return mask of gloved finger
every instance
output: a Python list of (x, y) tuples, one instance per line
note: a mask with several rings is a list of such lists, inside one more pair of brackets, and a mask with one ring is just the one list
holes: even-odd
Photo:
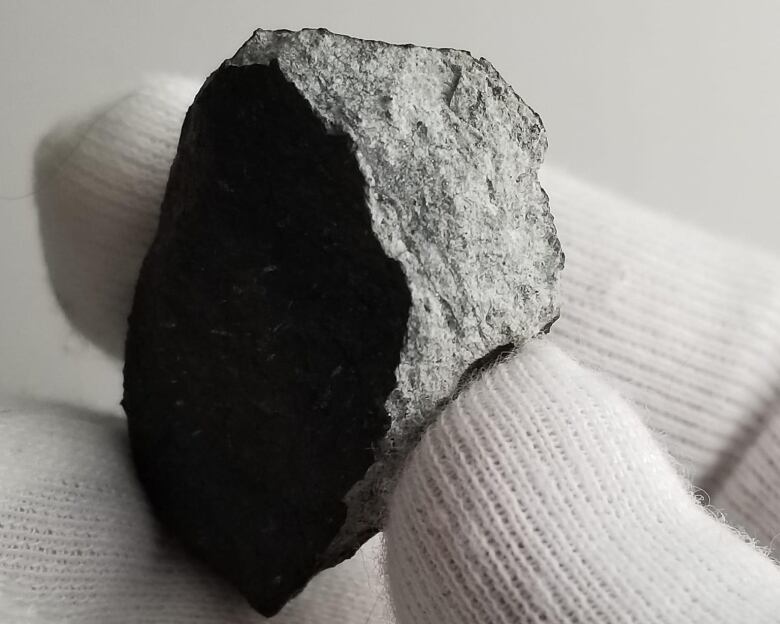
[(517, 356), (494, 367), (455, 400), (428, 431), (410, 457), (391, 498), (385, 537), (390, 594), (400, 623), (514, 622), (598, 624), (691, 622), (768, 624), (776, 622), (780, 607), (780, 571), (772, 561), (701, 507), (645, 426), (627, 403), (545, 338), (528, 344)]
[(724, 240), (545, 168), (541, 171), (567, 261), (562, 276), (562, 316), (550, 332), (559, 345), (588, 367), (606, 374), (611, 384), (630, 400), (651, 429), (663, 432), (665, 444), (697, 484), (710, 492), (718, 489), (720, 476), (740, 457), (748, 443), (762, 427), (769, 406), (780, 389), (780, 260), (765, 252)]
[[(124, 423), (119, 419), (60, 407), (29, 405), (24, 409), (4, 410), (0, 415), (0, 619), (4, 622), (26, 622), (96, 624), (172, 624), (202, 622), (248, 623), (265, 621), (248, 607), (244, 599), (186, 554), (156, 525), (133, 473)], [(376, 542), (345, 564), (320, 575), (273, 621), (287, 623), (347, 624), (384, 623), (390, 622), (381, 582), (373, 559)]]
[(183, 118), (199, 86), (197, 82), (181, 78), (159, 78), (80, 121), (60, 124), (41, 140), (35, 157), (35, 189), (43, 247), (52, 286), (62, 307), (76, 328), (108, 353), (122, 357), (126, 322), (140, 265), (154, 234), (170, 165), (175, 154)]

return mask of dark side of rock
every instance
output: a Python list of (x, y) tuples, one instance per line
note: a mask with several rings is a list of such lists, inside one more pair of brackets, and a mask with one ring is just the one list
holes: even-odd
[(398, 263), (387, 257), (372, 232), (361, 176), (349, 137), (330, 133), (273, 61), (268, 65), (226, 66), (212, 75), (187, 115), (165, 197), (158, 234), (141, 270), (130, 320), (126, 351), (124, 404), (138, 473), (159, 516), (185, 543), (240, 589), (258, 611), (273, 615), (319, 569), (334, 563), (320, 557), (345, 521), (344, 496), (374, 461), (374, 447), (390, 425), (384, 402), (393, 388), (410, 305), (409, 291)]

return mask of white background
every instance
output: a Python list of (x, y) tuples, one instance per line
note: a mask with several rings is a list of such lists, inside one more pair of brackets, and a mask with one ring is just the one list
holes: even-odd
[(37, 140), (58, 118), (84, 112), (130, 89), (149, 73), (180, 73), (202, 78), (235, 50), (255, 28), (320, 26), (361, 37), (468, 49), (491, 60), (517, 91), (544, 119), (550, 142), (548, 162), (650, 205), (755, 244), (780, 251), (780, 213), (774, 208), (780, 187), (776, 153), (780, 138), (780, 2), (703, 0), (638, 2), (621, 0), (553, 1), (338, 1), (73, 0), (44, 2), (0, 0), (0, 201), (0, 391), (53, 397), (67, 401), (87, 401), (117, 412), (121, 381), (118, 368), (70, 330), (47, 289), (31, 190), (31, 157)]

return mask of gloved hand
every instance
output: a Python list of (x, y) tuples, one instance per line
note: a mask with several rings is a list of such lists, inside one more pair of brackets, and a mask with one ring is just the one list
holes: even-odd
[[(391, 603), (398, 623), (508, 623), (741, 622), (757, 624), (780, 622), (780, 571), (766, 554), (780, 527), (780, 264), (772, 257), (719, 240), (545, 169), (542, 174), (568, 261), (563, 276), (562, 316), (547, 337), (530, 342), (518, 355), (488, 371), (444, 411), (410, 457), (392, 497), (382, 556)], [(250, 613), (240, 598), (187, 556), (153, 521), (132, 473), (122, 421), (83, 411), (29, 404), (0, 413), (0, 615), (13, 622), (249, 622), (263, 619)], [(84, 123), (56, 130), (42, 142), (37, 158), (37, 193), (45, 252), (55, 292), (74, 325), (105, 350), (121, 357), (126, 317), (138, 268), (150, 240), (181, 122), (197, 86), (179, 79), (153, 83)], [(317, 577), (277, 618), (283, 622), (390, 622), (373, 542), (354, 559)]]

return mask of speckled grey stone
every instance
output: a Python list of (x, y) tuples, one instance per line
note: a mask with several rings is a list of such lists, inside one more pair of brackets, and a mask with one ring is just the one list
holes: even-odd
[(398, 466), (436, 414), (438, 405), (455, 391), (461, 375), (475, 360), (509, 343), (519, 346), (558, 318), (557, 281), (563, 258), (546, 197), (536, 175), (548, 143), (541, 119), (506, 83), (489, 61), (461, 50), (394, 45), (342, 36), (322, 29), (295, 32), (259, 30), (228, 63), (239, 65), (277, 61), (281, 70), (332, 130), (351, 136), (364, 177), (374, 232), (388, 255), (402, 264), (413, 297), (407, 336), (397, 371), (397, 386), (385, 403), (392, 423), (376, 463), (347, 496), (349, 517), (331, 550), (337, 552), (367, 527), (380, 527), (386, 499)]
[[(321, 30), (259, 31), (206, 82), (188, 115), (166, 195), (160, 229), (142, 271), (130, 321), (124, 402), (139, 470), (158, 510), (200, 553), (234, 581), (262, 613), (273, 613), (318, 570), (342, 561), (382, 527), (388, 498), (403, 461), (449, 400), (483, 367), (547, 329), (558, 316), (557, 281), (564, 261), (545, 194), (536, 176), (547, 144), (542, 122), (487, 61), (467, 52), (361, 40)], [(378, 322), (387, 296), (398, 293), (391, 324), (375, 358), (347, 330), (317, 370), (334, 373), (334, 384), (296, 362), (318, 331), (317, 316), (298, 321), (305, 330), (264, 310), (247, 309), (240, 298), (262, 307), (264, 300), (285, 311), (285, 296), (300, 314), (305, 308), (283, 283), (306, 275), (296, 262), (313, 264), (321, 284), (328, 284), (328, 252), (303, 245), (297, 255), (276, 249), (283, 240), (295, 246), (304, 238), (329, 247), (341, 232), (358, 232), (360, 218), (338, 216), (343, 199), (343, 214), (359, 205), (368, 225), (360, 238), (384, 283), (355, 322)], [(259, 158), (248, 134), (256, 118), (293, 109), (316, 117), (314, 124), (287, 120), (278, 131), (265, 119), (262, 133), (289, 162), (305, 161), (308, 156), (286, 150), (284, 132), (311, 132), (289, 150), (310, 144), (329, 165), (306, 164), (303, 171), (318, 171), (313, 192), (299, 196), (289, 181), (261, 180), (263, 173), (240, 158)], [(315, 379), (318, 395), (311, 405), (322, 411), (308, 420), (299, 400), (287, 417), (279, 388), (306, 393), (305, 379)], [(306, 445), (274, 444), (262, 429), (293, 438), (302, 425), (318, 446), (316, 465), (290, 465), (288, 457), (307, 463)], [(287, 372), (271, 368), (258, 345), (280, 338), (262, 324), (267, 317), (278, 321), (286, 341), (274, 343)], [(331, 465), (322, 450), (323, 440), (338, 440), (338, 423), (323, 421), (343, 417), (346, 439), (361, 447), (341, 449)], [(370, 283), (363, 274), (350, 278), (350, 250), (336, 254), (346, 290)], [(380, 380), (371, 395), (356, 402), (345, 379)], [(315, 225), (300, 222), (316, 205), (332, 212)], [(318, 293), (305, 295), (318, 315), (328, 308)], [(365, 303), (360, 293), (344, 292), (355, 300), (343, 309), (350, 314)], [(290, 215), (297, 233), (293, 238), (284, 214), (302, 202), (308, 206)], [(257, 232), (261, 266), (252, 267), (254, 227)], [(215, 289), (225, 292), (218, 310), (207, 303)], [(264, 535), (255, 532), (252, 513), (263, 513)], [(297, 539), (295, 561), (285, 554), (285, 540)], [(262, 492), (255, 507), (232, 499)], [(355, 405), (371, 405), (371, 417), (347, 412)], [(339, 162), (356, 170), (337, 181)], [(276, 474), (270, 490), (256, 475)], [(276, 496), (284, 497), (283, 512), (271, 510)], [(253, 435), (264, 448), (253, 460)], [(305, 113), (294, 99), (302, 97), (311, 111)], [(229, 137), (232, 117), (242, 129)], [(326, 489), (338, 492), (335, 509)], [(224, 466), (224, 458), (235, 457), (236, 467)], [(218, 535), (208, 532), (231, 534), (231, 546)], [(236, 70), (269, 66), (259, 73)], [(206, 464), (199, 457), (218, 449)], [(378, 376), (360, 372), (375, 366)], [(345, 348), (345, 367), (337, 360)], [(283, 254), (283, 267), (272, 257)], [(226, 397), (219, 384), (231, 386)]]

